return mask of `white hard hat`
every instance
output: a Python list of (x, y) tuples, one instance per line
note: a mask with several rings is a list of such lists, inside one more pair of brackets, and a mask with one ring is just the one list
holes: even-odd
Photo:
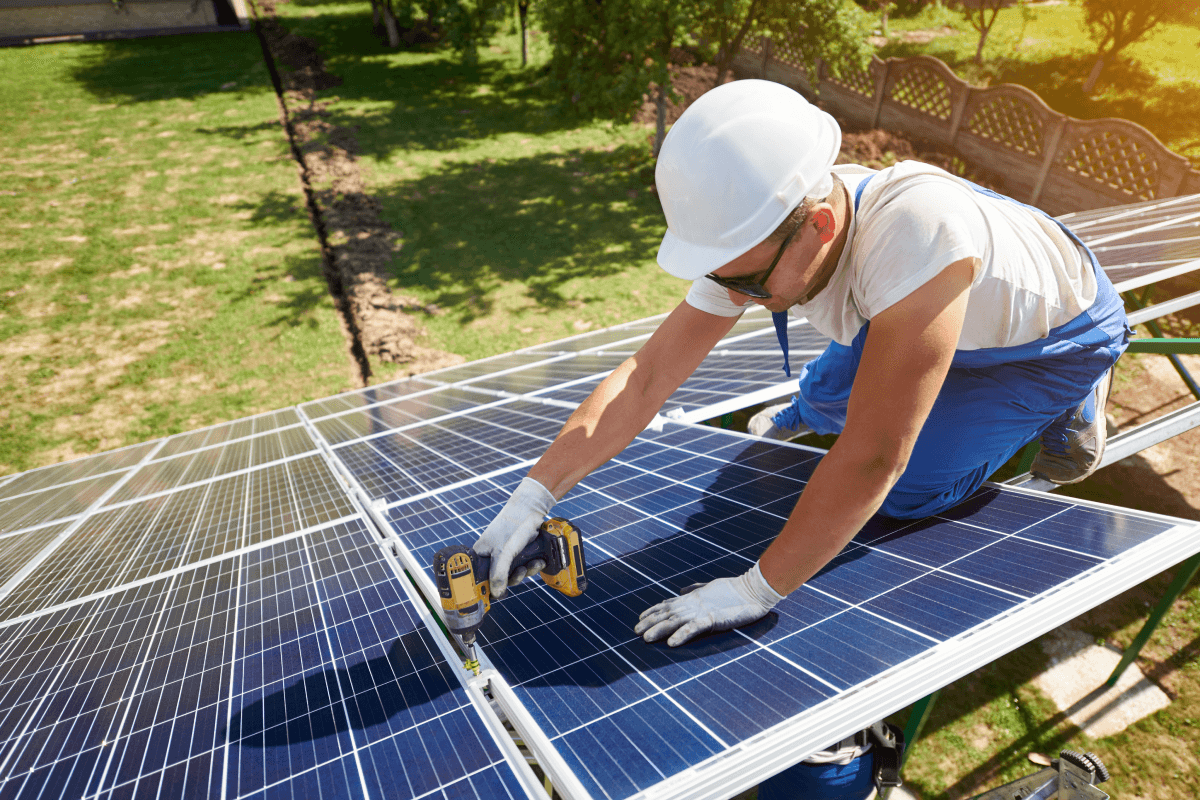
[(668, 226), (658, 253), (658, 264), (672, 275), (692, 281), (722, 266), (762, 242), (813, 189), (830, 191), (829, 174), (840, 147), (841, 131), (835, 119), (783, 84), (761, 80), (739, 80), (714, 88), (695, 101), (670, 129), (661, 148), (655, 172), (656, 187)]

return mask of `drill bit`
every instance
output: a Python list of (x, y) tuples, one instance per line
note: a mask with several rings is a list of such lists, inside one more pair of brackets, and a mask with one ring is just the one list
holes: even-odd
[(476, 657), (475, 646), (475, 635), (465, 636), (460, 638), (460, 642), (465, 656), (464, 663), (464, 668), (473, 672), (476, 676), (480, 674), (480, 665)]

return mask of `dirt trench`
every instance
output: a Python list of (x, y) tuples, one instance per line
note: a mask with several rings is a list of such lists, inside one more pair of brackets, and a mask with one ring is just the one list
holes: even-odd
[(355, 129), (332, 123), (330, 109), (337, 98), (316, 99), (317, 92), (341, 85), (341, 79), (325, 70), (323, 59), (314, 41), (290, 32), (275, 18), (275, 0), (260, 0), (255, 4), (256, 26), (279, 98), (282, 118), (299, 170), (311, 217), (321, 245), (325, 277), (345, 331), (359, 386), (366, 386), (371, 377), (370, 358), (403, 366), (405, 374), (414, 374), (461, 362), (463, 357), (419, 345), (424, 330), (408, 311), (428, 312), (415, 298), (395, 295), (387, 284), (391, 261), (402, 245), (402, 235), (382, 219), (380, 203), (366, 191), (362, 168), (357, 159), (358, 145)]

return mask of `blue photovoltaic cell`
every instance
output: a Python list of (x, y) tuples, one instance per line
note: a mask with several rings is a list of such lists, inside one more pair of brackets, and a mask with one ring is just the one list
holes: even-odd
[(222, 797), (505, 798), (525, 797), (522, 786), (471, 705), (467, 695), (362, 521), (354, 520), (259, 549), (0, 628), (0, 797)]
[(315, 422), (315, 427), (330, 445), (336, 445), (355, 439), (367, 437), (399, 428), (408, 427), (480, 406), (501, 402), (494, 396), (478, 392), (454, 388), (440, 388), (417, 396), (403, 398), (367, 408), (326, 417)]
[[(589, 791), (596, 797), (624, 798), (881, 674), (953, 636), (958, 636), (1174, 526), (1172, 522), (990, 487), (943, 516), (919, 521), (872, 520), (839, 557), (760, 622), (740, 631), (709, 636), (675, 649), (645, 643), (631, 631), (641, 611), (690, 584), (746, 571), (778, 531), (819, 458), (818, 453), (699, 428), (670, 426), (664, 434), (645, 433), (621, 455), (585, 479), (552, 512), (573, 519), (588, 537), (589, 589), (581, 598), (567, 599), (539, 585), (525, 584), (495, 603), (479, 634), (482, 648)], [(506, 500), (523, 471), (513, 471), (389, 509), (389, 520), (419, 564), (427, 564), (435, 550), (451, 541), (470, 545)]]
[(324, 399), (303, 404), (300, 407), (308, 418), (313, 420), (354, 409), (360, 408), (407, 395), (427, 391), (439, 385), (416, 378), (408, 378), (401, 380), (370, 387), (352, 392), (348, 392)]
[(523, 367), (545, 361), (555, 357), (546, 353), (517, 352), (483, 360), (468, 363), (424, 374), (426, 380), (446, 384), (468, 381), (484, 376), (490, 376), (497, 372)]
[(522, 462), (540, 455), (551, 442), (570, 412), (566, 409), (521, 401), (515, 401), (410, 429), (340, 446), (333, 453), (356, 478), (372, 498), (391, 503), (433, 490), (442, 489)]
[[(294, 794), (320, 776), (310, 774), (334, 763), (330, 784), (345, 781), (334, 796), (420, 797), (436, 791), (441, 796), (516, 797), (523, 795), (501, 752), (475, 720), (464, 691), (363, 527), (357, 524), (328, 529), (247, 555), (243, 634), (239, 639), (239, 661), (234, 673), (234, 704), (230, 725), (229, 796), (252, 796), (259, 790), (288, 784)], [(357, 779), (361, 768), (366, 787)]]

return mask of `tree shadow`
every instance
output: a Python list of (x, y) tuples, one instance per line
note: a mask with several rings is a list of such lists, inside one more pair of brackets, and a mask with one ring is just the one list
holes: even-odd
[(494, 301), (489, 298), (498, 281), (522, 280), (530, 301), (545, 310), (561, 309), (569, 302), (563, 291), (570, 280), (616, 277), (632, 264), (652, 257), (661, 239), (662, 221), (657, 199), (647, 191), (643, 149), (628, 145), (606, 152), (584, 148), (481, 163), (450, 163), (437, 173), (376, 192), (384, 218), (405, 236), (402, 249), (393, 262), (392, 275), (400, 287), (423, 287), (434, 294), (428, 300), (459, 314), (464, 324), (490, 312)]
[(505, 133), (540, 134), (577, 127), (579, 120), (566, 113), (544, 88), (544, 70), (515, 70), (485, 51), (477, 63), (465, 63), (443, 47), (419, 45), (408, 48), (408, 52), (429, 50), (429, 57), (402, 63), (390, 56), (402, 51), (388, 49), (372, 32), (372, 16), (357, 6), (354, 12), (322, 14), (320, 18), (290, 18), (283, 21), (294, 33), (315, 39), (328, 69), (345, 80), (333, 93), (341, 100), (371, 102), (370, 109), (354, 108), (352, 116), (336, 104), (329, 108), (331, 123), (358, 127), (359, 152), (382, 159), (398, 151), (417, 150), (448, 151)]
[[(253, 32), (237, 31), (148, 38), (122, 39), (91, 43), (78, 50), (77, 63), (70, 76), (96, 97), (104, 100), (131, 103), (172, 99), (192, 99), (206, 94), (270, 90), (269, 75), (263, 66), (261, 50)], [(230, 82), (236, 82), (236, 87), (224, 89)]]

